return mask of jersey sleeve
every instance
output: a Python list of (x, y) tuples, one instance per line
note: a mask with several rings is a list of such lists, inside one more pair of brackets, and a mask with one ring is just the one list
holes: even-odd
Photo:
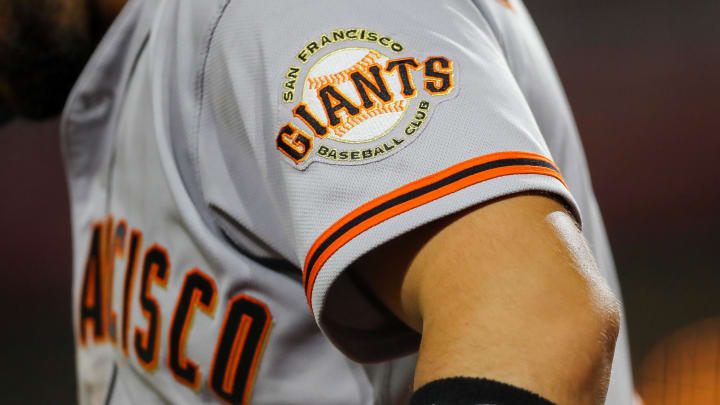
[[(431, 221), (496, 198), (524, 192), (543, 193), (562, 200), (579, 221), (578, 209), (552, 157), (524, 96), (508, 66), (506, 56), (482, 10), (474, 2), (421, 0), (346, 2), (321, 0), (310, 2), (228, 2), (221, 8), (211, 32), (200, 94), (202, 106), (198, 144), (198, 165), (204, 195), (209, 205), (220, 209), (249, 239), (293, 263), (299, 269), (308, 305), (324, 333), (342, 352), (359, 361), (380, 361), (417, 350), (419, 336), (389, 314), (346, 269), (359, 257), (386, 242)], [(499, 7), (514, 12), (502, 2), (487, 0), (487, 7)]]

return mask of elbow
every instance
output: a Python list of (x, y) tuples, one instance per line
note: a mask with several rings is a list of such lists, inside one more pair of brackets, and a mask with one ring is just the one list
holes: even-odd
[(573, 371), (575, 375), (570, 376), (569, 381), (577, 381), (577, 397), (583, 399), (575, 403), (603, 403), (608, 389), (616, 342), (620, 332), (621, 318), (621, 313), (619, 301), (613, 293), (603, 285), (601, 289), (593, 291), (591, 298), (585, 307), (579, 307), (584, 314), (584, 321), (575, 325), (574, 330), (574, 337), (569, 339), (576, 341), (570, 343), (578, 350), (574, 353), (566, 353), (575, 359)]
[(612, 361), (615, 345), (620, 332), (621, 318), (621, 306), (619, 301), (615, 294), (608, 288), (604, 282), (600, 286), (595, 288), (593, 296), (593, 302), (591, 310), (594, 316), (597, 327), (601, 353), (608, 358), (608, 362)]
[(609, 303), (602, 308), (602, 313), (601, 324), (604, 332), (604, 336), (608, 351), (610, 356), (612, 356), (614, 352), (614, 347), (620, 332), (621, 318), (621, 313), (619, 300), (617, 299), (615, 295), (610, 292)]
[(597, 268), (593, 266), (585, 271), (577, 271), (575, 276), (567, 278), (560, 288), (554, 288), (551, 297), (548, 290), (543, 291), (541, 304), (533, 306), (535, 316), (542, 319), (544, 325), (543, 332), (547, 334), (541, 341), (541, 348), (535, 349), (537, 354), (545, 363), (552, 380), (546, 381), (548, 386), (564, 387), (553, 399), (559, 404), (603, 404), (609, 386), (610, 376), (616, 341), (620, 332), (621, 312), (619, 300), (600, 276)]

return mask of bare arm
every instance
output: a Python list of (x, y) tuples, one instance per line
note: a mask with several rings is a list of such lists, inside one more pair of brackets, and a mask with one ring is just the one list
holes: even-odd
[(582, 235), (572, 219), (558, 202), (546, 197), (526, 195), (502, 199), (437, 222), (390, 242), (359, 260), (352, 269), (359, 274), (391, 311), (411, 327), (423, 333), (414, 384), (416, 389), (433, 380), (458, 376), (488, 378), (530, 390), (558, 404), (602, 404), (606, 393), (615, 341), (618, 331), (618, 302), (598, 275), (598, 270)]

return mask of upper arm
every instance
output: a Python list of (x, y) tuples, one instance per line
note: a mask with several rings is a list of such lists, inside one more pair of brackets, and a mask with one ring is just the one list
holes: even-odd
[[(477, 298), (483, 290), (493, 291), (495, 282), (504, 287), (498, 292), (516, 294), (515, 288), (532, 287), (533, 293), (556, 297), (560, 294), (569, 294), (586, 298), (592, 293), (605, 291), (606, 286), (599, 276), (595, 261), (575, 221), (560, 202), (548, 195), (526, 193), (504, 197), (472, 207), (403, 235), (369, 252), (352, 265), (352, 270), (366, 282), (396, 316), (418, 331), (422, 330), (422, 303), (432, 303), (431, 309), (445, 303)], [(472, 282), (478, 289), (457, 288), (464, 282)], [(449, 291), (456, 292), (451, 301), (441, 297)]]
[(530, 389), (552, 399), (565, 398), (563, 391), (583, 385), (602, 383), (617, 332), (617, 302), (599, 275), (594, 260), (575, 222), (556, 200), (538, 195), (517, 195), (475, 207), (398, 238), (371, 252), (354, 264), (353, 270), (399, 318), (423, 334), (415, 386), (443, 377), (468, 376), (491, 378)]

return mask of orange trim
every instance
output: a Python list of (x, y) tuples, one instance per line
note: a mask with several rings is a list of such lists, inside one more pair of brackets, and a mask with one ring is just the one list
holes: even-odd
[(103, 336), (112, 342), (112, 338), (110, 332), (110, 315), (112, 303), (112, 292), (113, 274), (114, 270), (109, 266), (110, 252), (110, 243), (114, 220), (112, 215), (107, 215), (102, 229), (100, 249), (100, 254), (102, 277), (101, 281), (102, 285), (102, 304), (101, 308), (104, 327)]
[[(272, 324), (273, 318), (268, 306), (262, 301), (245, 294), (241, 294), (234, 297), (228, 302), (220, 333), (218, 336), (207, 382), (208, 387), (223, 404), (231, 404), (218, 393), (212, 383), (216, 368), (220, 347), (223, 340), (233, 307), (239, 301), (245, 301), (257, 305), (262, 309), (266, 316), (260, 336), (255, 348), (253, 359), (246, 380), (246, 384), (241, 405), (249, 404), (259, 363), (264, 351)], [(221, 388), (227, 394), (231, 394), (234, 387), (234, 382), (237, 371), (237, 367), (245, 349), (246, 340), (253, 322), (257, 322), (257, 320), (243, 313), (233, 340), (233, 344), (229, 354), (230, 358), (224, 370), (223, 382)], [(232, 372), (232, 380), (227, 379)]]
[[(412, 90), (412, 93), (408, 95), (404, 94), (405, 88), (405, 83), (403, 83), (401, 69), (402, 64), (398, 62), (410, 61), (404, 65), (409, 65), (414, 70), (418, 70), (422, 69), (422, 66), (416, 58), (413, 57), (409, 58), (400, 58), (386, 61), (385, 71), (391, 73), (397, 70), (399, 80), (402, 88), (401, 93), (406, 100), (417, 96), (417, 87), (415, 86), (413, 76), (407, 67), (404, 68), (408, 79), (408, 84)], [(396, 63), (394, 66), (390, 67), (391, 63)], [(411, 61), (414, 65), (410, 64)]]
[[(204, 312), (208, 317), (213, 319), (217, 301), (217, 289), (214, 279), (197, 268), (192, 268), (185, 276), (182, 287), (176, 302), (168, 333), (168, 345), (167, 366), (175, 380), (195, 391), (200, 388), (200, 375), (199, 366), (185, 355), (187, 339), (193, 325), (195, 309), (197, 308)], [(188, 281), (191, 275), (197, 275), (206, 281), (212, 290), (209, 306), (202, 303), (203, 291), (197, 288), (191, 287), (193, 289), (179, 340), (178, 344), (178, 363), (183, 369), (194, 369), (194, 377), (192, 381), (188, 381), (176, 373), (172, 363), (170, 353), (173, 346), (173, 330), (178, 314), (179, 306), (185, 292), (188, 287)]]
[(250, 316), (243, 314), (238, 329), (238, 331), (234, 339), (230, 354), (230, 358), (228, 362), (228, 370), (223, 381), (222, 388), (227, 392), (232, 392), (233, 387), (238, 365), (243, 351), (249, 330), (249, 328), (253, 320)]
[[(384, 104), (392, 103), (394, 100), (394, 95), (385, 78), (385, 73), (383, 67), (376, 63), (367, 68), (367, 72), (371, 74), (373, 78), (369, 78), (359, 71), (351, 74), (351, 81), (357, 92), (361, 102), (361, 110), (368, 110), (376, 107), (377, 103)], [(375, 91), (369, 88), (367, 83), (361, 81), (362, 90), (358, 83), (359, 79), (357, 80), (352, 77), (357, 74), (363, 79), (370, 83), (376, 78), (375, 74), (369, 70), (374, 67), (377, 67), (377, 78), (380, 80), (375, 80), (375, 87), (379, 88), (384, 88), (390, 97), (390, 99), (386, 101), (381, 98)], [(365, 106), (364, 100), (362, 96), (364, 93), (367, 97), (367, 99), (373, 104), (370, 106)], [(373, 97), (368, 91), (372, 92)], [(371, 99), (373, 98), (377, 99), (374, 101)]]
[[(293, 116), (297, 117), (303, 121), (313, 132), (316, 137), (323, 138), (327, 136), (328, 132), (327, 127), (323, 124), (320, 121), (312, 112), (309, 107), (306, 103), (300, 102), (293, 110)], [(297, 111), (304, 106), (304, 110), (307, 115), (319, 125), (325, 129), (325, 134), (319, 134), (313, 124), (309, 122), (307, 118), (300, 113), (299, 115)]]
[[(346, 121), (337, 115), (340, 111), (345, 110), (345, 116), (348, 118), (359, 114), (363, 108), (362, 104), (355, 106), (354, 102), (335, 86), (331, 84), (329, 84), (317, 90), (317, 98), (321, 100), (327, 120), (327, 128), (333, 129), (341, 125)], [(324, 90), (330, 88), (336, 93), (335, 95), (327, 94), (326, 97), (331, 105), (332, 103), (331, 97), (339, 103), (330, 107), (334, 110), (329, 112), (323, 98), (320, 93)], [(338, 110), (333, 109), (344, 104), (342, 101), (345, 101), (358, 111), (358, 112), (353, 115), (346, 105)], [(339, 120), (337, 124), (333, 125), (332, 122), (331, 113)]]
[(250, 296), (246, 296), (246, 299), (262, 307), (266, 315), (266, 320), (262, 330), (252, 363), (251, 364), (249, 373), (247, 378), (247, 382), (243, 404), (250, 404), (250, 399), (254, 386), (254, 384), (260, 359), (262, 358), (272, 324), (273, 317), (265, 303)]
[[(157, 299), (151, 292), (153, 283), (157, 284), (160, 288), (166, 289), (171, 267), (169, 256), (167, 250), (162, 246), (156, 243), (151, 246), (146, 250), (143, 261), (143, 273), (142, 277), (146, 278), (144, 289), (140, 292), (139, 301), (141, 310), (148, 323), (146, 332), (139, 326), (135, 326), (134, 345), (137, 359), (139, 364), (146, 370), (151, 373), (156, 370), (158, 363), (162, 322), (162, 318), (161, 307)], [(148, 254), (154, 251), (158, 251), (165, 257), (165, 267), (163, 268), (157, 263), (150, 263), (148, 268)], [(144, 306), (143, 298), (147, 299), (155, 308), (157, 316), (153, 318), (152, 313)], [(140, 350), (149, 350), (152, 349), (152, 356), (149, 362), (145, 361), (140, 354)], [(150, 332), (153, 328), (155, 331), (154, 341), (150, 341)]]
[[(92, 326), (92, 342), (96, 344), (103, 343), (107, 337), (107, 318), (105, 312), (105, 306), (106, 302), (105, 298), (107, 289), (103, 282), (105, 278), (105, 264), (103, 256), (103, 246), (106, 223), (101, 219), (93, 223), (90, 235), (87, 252), (88, 252), (83, 272), (83, 278), (80, 287), (80, 309), (78, 316), (80, 327), (78, 338), (80, 347), (88, 345), (88, 326)], [(97, 318), (83, 316), (84, 309), (97, 309), (98, 313)], [(96, 334), (97, 323), (100, 323), (100, 333)], [(98, 294), (97, 288), (99, 288), (99, 302), (96, 302), (95, 296)]]
[(381, 212), (357, 225), (342, 235), (329, 246), (325, 250), (314, 263), (312, 269), (308, 268), (309, 262), (316, 251), (325, 240), (338, 230), (356, 217), (390, 200), (436, 182), (472, 167), (490, 162), (508, 159), (527, 159), (540, 160), (555, 166), (553, 162), (544, 156), (532, 153), (522, 152), (500, 152), (471, 159), (406, 185), (373, 200), (361, 206), (349, 213), (329, 228), (317, 239), (308, 252), (304, 266), (303, 281), (308, 272), (311, 272), (305, 287), (308, 303), (312, 310), (312, 293), (316, 277), (324, 264), (335, 252), (352, 239), (372, 227), (393, 217), (427, 203), (483, 181), (503, 176), (517, 174), (534, 174), (547, 175), (557, 179), (568, 187), (558, 171), (547, 167), (527, 165), (516, 165), (494, 168), (475, 173)]
[(322, 87), (327, 84), (341, 84), (350, 80), (351, 74), (357, 72), (368, 71), (370, 67), (378, 61), (382, 55), (371, 49), (362, 59), (350, 67), (335, 73), (311, 77), (306, 78), (310, 90), (320, 89)]
[[(296, 159), (284, 150), (278, 144), (277, 149), (289, 158), (296, 164), (306, 160), (313, 148), (313, 138), (302, 131), (289, 122), (281, 128), (281, 129), (275, 142), (283, 141), (282, 143), (303, 156), (299, 159)], [(303, 145), (299, 140), (300, 137), (304, 138), (308, 140), (308, 146)], [(287, 129), (291, 131), (290, 134), (286, 133)], [(290, 135), (294, 138), (289, 139)]]
[(118, 327), (117, 322), (118, 317), (114, 307), (115, 266), (117, 257), (123, 258), (127, 225), (125, 220), (120, 219), (112, 232), (110, 239), (110, 245), (107, 252), (108, 260), (107, 268), (108, 276), (108, 296), (107, 300), (109, 313), (108, 328), (110, 339), (113, 345), (117, 344)]
[[(445, 57), (436, 56), (432, 57), (429, 57), (422, 63), (425, 68), (424, 79), (424, 88), (431, 95), (436, 96), (449, 94), (453, 90), (455, 85), (454, 80), (454, 65), (453, 61)], [(444, 79), (434, 76), (427, 76), (428, 64), (430, 64), (434, 73), (439, 74), (448, 74), (448, 89), (441, 91), (435, 91), (430, 88), (431, 86), (438, 88), (442, 86)], [(448, 65), (448, 67), (442, 67), (441, 61), (445, 61)], [(439, 68), (435, 65), (440, 64)]]
[[(130, 321), (131, 302), (133, 297), (138, 258), (142, 244), (142, 232), (136, 229), (131, 229), (128, 250), (128, 257), (126, 261), (126, 267), (123, 285), (123, 306), (121, 332), (121, 348), (126, 357), (129, 355), (128, 348)], [(137, 241), (133, 246), (133, 240)]]

